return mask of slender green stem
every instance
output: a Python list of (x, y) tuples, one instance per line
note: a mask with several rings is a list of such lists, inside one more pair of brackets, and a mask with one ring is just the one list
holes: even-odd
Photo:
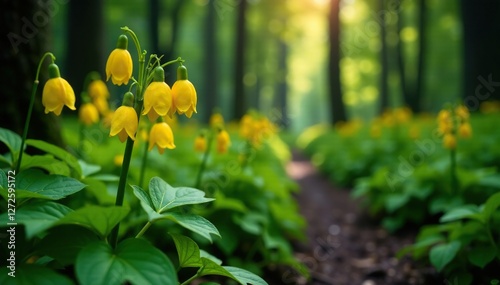
[(185, 61), (180, 57), (177, 58), (177, 59), (169, 61), (161, 65), (161, 67), (163, 67), (167, 66), (171, 64), (178, 63), (182, 63)]
[(33, 109), (36, 95), (39, 82), (39, 76), (42, 64), (44, 60), (47, 56), (50, 56), (53, 64), (55, 60), (55, 56), (50, 52), (46, 52), (42, 57), (39, 63), (35, 77), (31, 95), (30, 103), (23, 131), (23, 135), (16, 166), (15, 172), (18, 173), (20, 169), (25, 145), (25, 140), (26, 142), (30, 122)]
[(450, 151), (450, 168), (451, 188), (451, 193), (456, 193), (458, 190), (458, 182), (456, 172), (456, 151), (457, 150), (453, 149), (451, 150)]
[(194, 188), (199, 189), (200, 185), (201, 187), (201, 182), (202, 176), (205, 170), (209, 155), (211, 151), (211, 147), (214, 139), (214, 136), (213, 135), (209, 135), (208, 140), (208, 144), (203, 156), (202, 161), (199, 168)]
[(150, 221), (148, 221), (141, 230), (136, 236), (135, 238), (140, 238), (149, 228), (152, 224)]
[(148, 158), (148, 144), (146, 140), (144, 143), (144, 150), (143, 150), (141, 166), (140, 172), (139, 183), (138, 182), (139, 187), (143, 188), (144, 176)]

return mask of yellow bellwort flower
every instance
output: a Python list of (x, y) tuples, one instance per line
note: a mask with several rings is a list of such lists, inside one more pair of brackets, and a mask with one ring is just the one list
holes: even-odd
[(108, 113), (109, 113), (109, 104), (106, 98), (96, 98), (92, 100), (93, 106), (94, 104), (98, 111), (102, 116), (103, 116)]
[(229, 135), (227, 132), (227, 131), (220, 129), (217, 135), (216, 141), (217, 139), (217, 151), (222, 154), (227, 152), (228, 148), (229, 147), (231, 143)]
[(101, 80), (94, 80), (88, 85), (88, 89), (87, 91), (90, 97), (94, 100), (98, 99), (99, 98), (108, 99), (110, 95), (109, 91), (106, 85), (106, 83)]
[(195, 151), (200, 152), (202, 153), (206, 151), (207, 147), (207, 143), (206, 138), (204, 134), (201, 134), (197, 136), (194, 142), (194, 147)]
[(134, 108), (133, 109), (134, 96), (131, 92), (127, 92), (124, 97), (122, 105), (114, 113), (111, 122), (110, 136), (118, 135), (121, 142), (125, 142), (128, 136), (133, 140), (135, 140), (135, 133), (137, 132), (138, 124), (138, 119), (137, 114)]
[(127, 49), (128, 43), (128, 39), (126, 35), (121, 35), (118, 39), (117, 46), (111, 53), (108, 58), (106, 65), (106, 80), (112, 79), (112, 83), (116, 85), (128, 84), (129, 81), (132, 76), (133, 64), (131, 56)]
[(49, 73), (50, 79), (46, 83), (43, 89), (42, 98), (42, 103), (45, 108), (45, 113), (53, 112), (59, 116), (65, 104), (70, 110), (76, 110), (75, 105), (75, 95), (73, 90), (70, 84), (64, 79), (60, 75), (59, 69), (56, 64), (53, 63), (49, 65)]
[(446, 148), (451, 150), (456, 148), (457, 140), (456, 142), (456, 137), (455, 135), (450, 133), (446, 133), (443, 138), (443, 146)]
[(224, 126), (224, 119), (222, 115), (218, 112), (211, 114), (209, 121), (209, 125), (214, 128), (220, 127), (219, 128)]
[(461, 123), (458, 129), (458, 133), (460, 137), (465, 138), (470, 138), (472, 135), (472, 130), (471, 126), (468, 122), (464, 122), (462, 123)]
[(160, 154), (162, 154), (166, 148), (170, 149), (174, 149), (176, 147), (174, 143), (174, 138), (172, 130), (169, 125), (165, 122), (160, 122), (154, 124), (151, 129), (149, 137), (149, 150), (152, 150), (155, 145), (156, 145)]
[(84, 125), (88, 126), (98, 122), (99, 120), (99, 114), (98, 110), (94, 104), (90, 103), (84, 103), (80, 106), (79, 111), (79, 119)]
[(150, 122), (154, 122), (160, 116), (164, 116), (168, 114), (172, 107), (172, 92), (169, 86), (164, 81), (164, 71), (162, 67), (156, 67), (154, 71), (154, 78), (153, 80), (146, 89), (144, 95), (144, 109), (142, 114), (148, 116)]
[(186, 114), (187, 118), (191, 118), (192, 114), (197, 112), (196, 108), (197, 102), (197, 96), (196, 91), (193, 84), (188, 80), (187, 68), (182, 65), (177, 68), (177, 80), (172, 87), (173, 108), (170, 113), (172, 115), (176, 110), (179, 115)]
[(455, 108), (455, 113), (461, 120), (465, 121), (469, 119), (470, 113), (469, 115), (469, 111), (466, 106), (460, 105)]

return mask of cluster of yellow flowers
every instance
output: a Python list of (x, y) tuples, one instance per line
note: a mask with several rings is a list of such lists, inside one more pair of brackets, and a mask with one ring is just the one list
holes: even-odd
[(93, 79), (88, 85), (86, 92), (82, 92), (82, 98), (83, 102), (79, 109), (79, 119), (84, 125), (88, 126), (97, 123), (99, 120), (100, 116), (106, 117), (113, 114), (110, 110), (108, 101), (110, 94), (108, 89), (106, 85), (102, 80), (98, 79)]
[[(216, 144), (217, 142), (216, 148), (218, 153), (222, 154), (227, 152), (229, 147), (231, 144), (230, 136), (224, 127), (224, 119), (221, 113), (216, 112), (211, 115), (209, 123), (212, 130), (216, 132)], [(195, 139), (194, 143), (194, 147), (195, 151), (202, 152), (206, 152), (209, 144), (207, 146), (207, 137), (206, 132), (201, 132)], [(213, 135), (209, 135), (209, 140), (213, 139)]]
[(240, 122), (240, 128), (239, 132), (240, 136), (247, 140), (252, 146), (256, 147), (260, 147), (263, 141), (269, 137), (277, 132), (277, 126), (271, 122), (268, 118), (255, 112), (251, 112), (244, 115)]
[(439, 133), (443, 136), (443, 146), (448, 149), (455, 149), (457, 144), (457, 135), (463, 138), (467, 138), (471, 137), (472, 133), (472, 129), (469, 122), (469, 111), (465, 106), (461, 105), (454, 108), (444, 109), (439, 112), (437, 117), (438, 125), (438, 129)]
[[(124, 97), (122, 104), (115, 112), (111, 121), (111, 125), (110, 136), (118, 135), (119, 139), (123, 142), (129, 137), (134, 141), (138, 126), (138, 114), (147, 115), (151, 123), (156, 122), (151, 128), (149, 136), (149, 151), (156, 145), (160, 153), (163, 153), (166, 148), (171, 149), (175, 148), (173, 133), (171, 128), (163, 119), (164, 115), (172, 117), (176, 112), (180, 115), (185, 114), (189, 119), (196, 111), (197, 97), (195, 89), (193, 85), (188, 79), (187, 69), (181, 62), (177, 70), (177, 79), (172, 88), (165, 82), (164, 68), (159, 64), (152, 71), (152, 81), (147, 86), (144, 92), (143, 110), (135, 110), (137, 100), (131, 92), (127, 92)], [(111, 79), (115, 85), (127, 84), (132, 77), (133, 61), (127, 49), (128, 39), (125, 35), (121, 35), (118, 40), (117, 47), (109, 56), (106, 66), (106, 74), (107, 80)]]
[[(400, 125), (408, 123), (411, 119), (413, 114), (410, 108), (406, 107), (399, 107), (397, 108), (385, 110), (380, 117), (375, 118), (371, 123), (370, 128), (370, 136), (375, 139), (380, 137), (382, 135), (382, 131), (384, 127), (390, 128), (399, 126)], [(408, 130), (408, 136), (413, 139), (417, 139), (420, 135), (420, 131), (418, 127), (413, 124)]]

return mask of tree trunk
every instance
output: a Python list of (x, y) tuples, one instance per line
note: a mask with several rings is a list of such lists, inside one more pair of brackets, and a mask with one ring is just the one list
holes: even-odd
[(277, 102), (277, 106), (280, 116), (278, 123), (281, 128), (289, 128), (288, 107), (287, 89), (288, 89), (286, 78), (287, 76), (287, 65), (288, 47), (286, 43), (281, 38), (278, 42), (279, 47), (278, 62), (278, 70), (277, 87), (276, 94)]
[[(389, 106), (389, 99), (388, 76), (389, 71), (388, 56), (388, 47), (386, 38), (387, 32), (387, 24), (385, 20), (385, 12), (380, 15), (381, 24), (380, 22), (381, 36), (381, 46), (380, 57), (381, 65), (380, 88), (380, 98), (379, 113), (384, 112)], [(379, 11), (385, 11), (385, 0), (379, 0)]]
[[(5, 36), (4, 40), (0, 41), (0, 48), (1, 52), (0, 63), (3, 68), (0, 75), (0, 100), (2, 104), (2, 111), (0, 115), (0, 127), (14, 130), (17, 134), (22, 134), (29, 105), (32, 87), (39, 61), (44, 53), (49, 50), (48, 39), (49, 41), (50, 20), (60, 9), (58, 2), (47, 2), (45, 6), (40, 6), (40, 1), (30, 0), (28, 1), (2, 1), (1, 34)], [(40, 81), (28, 134), (29, 138), (41, 139), (53, 144), (64, 146), (60, 131), (59, 120), (53, 114), (45, 115), (44, 108), (41, 103), (41, 91), (47, 79), (46, 73), (49, 62), (47, 59), (42, 65)], [(66, 78), (66, 73), (61, 74)]]
[[(217, 46), (216, 23), (216, 13), (215, 6), (210, 5), (208, 8), (205, 25), (205, 74), (204, 78), (205, 78), (203, 102), (205, 112), (202, 118), (203, 122), (207, 123), (211, 114), (213, 113), (217, 105), (217, 87), (218, 79), (217, 72), (218, 74), (217, 65)], [(212, 0), (213, 4), (216, 1)]]
[(472, 110), (477, 110), (481, 102), (485, 100), (500, 100), (500, 91), (496, 90), (500, 85), (500, 37), (500, 21), (498, 17), (500, 10), (500, 1), (492, 0), (485, 0), (469, 1), (461, 0), (463, 23), (464, 57), (463, 97), (465, 104)]
[(82, 91), (85, 78), (89, 72), (96, 71), (100, 73), (104, 80), (105, 74), (105, 63), (108, 51), (104, 50), (104, 31), (103, 8), (103, 2), (99, 0), (89, 0), (87, 1), (72, 1), (68, 2), (68, 9), (67, 20), (68, 24), (67, 37), (67, 52), (65, 64), (67, 72), (67, 80), (73, 87), (78, 103), (80, 100), (80, 94)]
[(243, 80), (245, 68), (245, 56), (246, 34), (246, 21), (245, 16), (246, 14), (247, 4), (246, 0), (242, 0), (237, 7), (237, 17), (235, 43), (234, 89), (233, 114), (233, 119), (238, 120), (244, 115), (246, 107), (246, 101), (244, 85)]
[[(148, 17), (149, 21), (148, 20), (149, 28), (149, 34), (151, 46), (151, 54), (155, 54), (159, 55), (160, 53), (159, 34), (159, 14), (161, 8), (160, 5), (159, 0), (149, 0), (149, 13)], [(171, 59), (166, 59), (169, 60)]]
[(329, 59), (330, 106), (332, 124), (342, 121), (346, 121), (347, 120), (344, 103), (342, 97), (342, 91), (340, 81), (340, 35), (339, 6), (340, 0), (331, 0), (331, 7), (329, 23), (329, 38), (330, 42)]

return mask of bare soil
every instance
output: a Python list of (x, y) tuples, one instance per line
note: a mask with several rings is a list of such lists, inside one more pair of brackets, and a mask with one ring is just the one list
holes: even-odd
[(390, 234), (365, 214), (359, 201), (351, 199), (349, 189), (338, 188), (320, 174), (305, 156), (295, 152), (292, 160), (287, 168), (288, 174), (300, 184), (301, 191), (296, 197), (300, 206), (300, 210), (307, 222), (307, 241), (295, 245), (296, 257), (309, 268), (311, 275), (311, 280), (306, 280), (290, 270), (282, 271), (276, 279), (268, 282), (272, 284), (304, 284), (364, 285), (441, 284), (449, 284), (445, 280), (441, 279), (434, 269), (420, 266), (408, 257), (396, 258), (397, 252), (414, 241), (417, 229), (408, 229), (396, 234)]

